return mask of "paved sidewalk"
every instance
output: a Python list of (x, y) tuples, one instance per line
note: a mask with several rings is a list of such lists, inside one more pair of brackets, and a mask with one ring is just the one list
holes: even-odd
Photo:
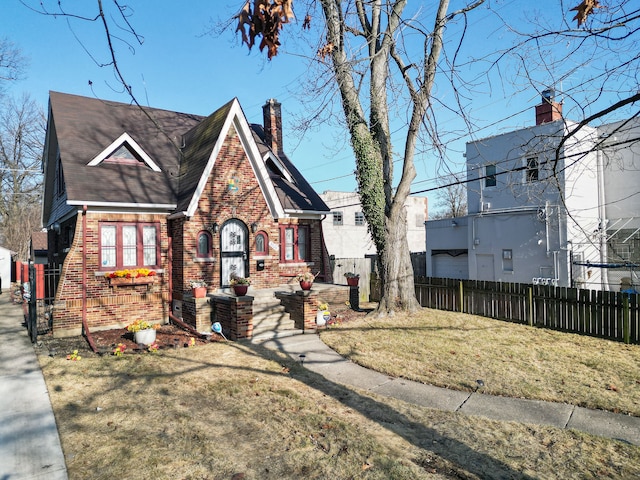
[(323, 343), (315, 333), (268, 340), (260, 344), (264, 347), (284, 352), (297, 361), (303, 360), (303, 366), (333, 382), (362, 389), (378, 394), (395, 398), (421, 406), (470, 415), (481, 416), (495, 420), (545, 425), (566, 429), (575, 429), (595, 435), (614, 439), (640, 446), (640, 418), (631, 416), (583, 408), (567, 404), (493, 396), (480, 393), (461, 392), (391, 377), (366, 369), (342, 357)]
[(53, 480), (67, 480), (67, 472), (57, 428), (44, 378), (34, 349), (28, 337), (21, 305), (12, 304), (8, 290), (4, 290), (0, 296), (0, 379), (0, 480), (28, 480), (32, 479)]

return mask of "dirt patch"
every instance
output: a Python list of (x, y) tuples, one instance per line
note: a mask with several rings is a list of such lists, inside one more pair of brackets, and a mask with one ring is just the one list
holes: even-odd
[[(174, 325), (162, 325), (156, 332), (156, 341), (159, 350), (184, 348), (192, 346), (202, 345), (209, 342), (224, 341), (220, 336), (213, 334), (208, 339), (204, 339)], [(136, 344), (134, 340), (134, 334), (123, 328), (93, 332), (92, 336), (99, 354), (112, 354), (115, 348), (120, 344), (126, 345), (125, 353), (138, 353), (148, 351), (148, 347)], [(75, 350), (86, 355), (92, 351), (85, 337), (54, 338), (50, 335), (43, 335), (38, 337), (37, 348), (39, 354), (52, 356), (69, 354)]]
[[(224, 341), (221, 336), (213, 334), (207, 339), (203, 339), (173, 324), (160, 326), (156, 334), (156, 341), (159, 350), (174, 349), (200, 345), (211, 342)], [(76, 337), (54, 338), (51, 334), (39, 335), (36, 350), (38, 354), (48, 356), (67, 355), (76, 350), (84, 356), (92, 352), (87, 339), (81, 336)], [(148, 348), (135, 343), (133, 334), (125, 329), (114, 329), (92, 332), (92, 336), (100, 355), (111, 354), (119, 344), (125, 344), (125, 353), (139, 353), (148, 351)], [(365, 304), (358, 310), (344, 308), (337, 310), (332, 310), (332, 317), (325, 328), (355, 320), (364, 317), (373, 310), (376, 304)]]
[(363, 318), (374, 310), (377, 304), (373, 303), (368, 303), (361, 306), (357, 311), (349, 308), (335, 309), (334, 305), (330, 306), (331, 312), (331, 319), (327, 323), (328, 328), (333, 325), (345, 323), (358, 319)]

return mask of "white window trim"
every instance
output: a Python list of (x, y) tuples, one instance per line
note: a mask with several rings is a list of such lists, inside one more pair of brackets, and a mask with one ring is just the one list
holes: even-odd
[(139, 145), (129, 134), (125, 132), (89, 162), (86, 166), (96, 166), (108, 158), (115, 151), (126, 143), (134, 150), (136, 154), (140, 156), (144, 163), (155, 172), (161, 172), (161, 170), (144, 151)]

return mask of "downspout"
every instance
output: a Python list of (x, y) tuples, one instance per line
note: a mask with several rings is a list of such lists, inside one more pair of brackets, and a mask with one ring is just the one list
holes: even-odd
[[(550, 239), (549, 213), (549, 203), (547, 200), (545, 203), (545, 232), (546, 250), (546, 254), (548, 258), (550, 255), (550, 247), (549, 243)], [(554, 264), (554, 268), (555, 270), (555, 266)]]
[[(324, 273), (324, 279), (326, 282), (329, 277), (330, 256), (329, 255), (324, 238), (323, 226), (323, 222), (327, 215), (323, 215), (319, 222), (320, 232), (320, 238), (322, 250), (322, 254), (323, 260), (322, 258)], [(331, 283), (334, 283), (333, 274), (331, 270)]]
[[(602, 148), (598, 148), (596, 156), (597, 168), (598, 207), (598, 216), (600, 221), (599, 238), (600, 261), (602, 265), (608, 261), (608, 256), (606, 253), (607, 222), (605, 204), (604, 177), (604, 156)], [(608, 276), (608, 269), (601, 269), (601, 287), (604, 292), (610, 290)]]
[(83, 245), (82, 252), (82, 325), (84, 334), (93, 352), (97, 353), (97, 348), (89, 330), (87, 322), (87, 270), (86, 249), (87, 251), (86, 240), (87, 236), (86, 231), (87, 225), (86, 218), (87, 206), (83, 204), (82, 217)]
[[(168, 241), (167, 264), (167, 268), (168, 300), (169, 304), (168, 307), (169, 315), (173, 314), (173, 288), (172, 277), (173, 255), (173, 238), (169, 231), (168, 233)], [(167, 222), (167, 229), (170, 230), (169, 224)]]

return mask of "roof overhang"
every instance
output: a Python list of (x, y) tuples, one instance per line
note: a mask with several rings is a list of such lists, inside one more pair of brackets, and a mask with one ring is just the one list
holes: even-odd
[(300, 218), (316, 218), (320, 216), (327, 215), (331, 212), (329, 211), (309, 211), (303, 210), (285, 209), (285, 214), (291, 215)]
[(178, 206), (175, 204), (157, 204), (147, 203), (103, 202), (91, 201), (69, 200), (68, 199), (67, 204), (73, 206), (83, 206), (117, 208), (135, 208), (142, 209), (167, 210), (173, 210)]

